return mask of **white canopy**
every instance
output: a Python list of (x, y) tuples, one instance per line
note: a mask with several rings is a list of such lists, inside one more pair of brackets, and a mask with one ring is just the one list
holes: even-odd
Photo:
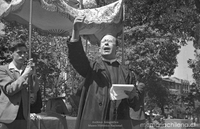
[[(123, 0), (119, 0), (115, 2), (108, 5), (102, 7), (98, 7), (94, 0), (83, 0), (83, 4), (86, 9), (79, 9), (78, 1), (74, 0), (33, 0), (32, 15), (32, 25), (41, 31), (41, 32), (45, 32), (58, 35), (62, 35), (66, 36), (70, 35), (73, 23), (73, 21), (76, 17), (81, 15), (85, 15), (86, 17), (85, 21), (86, 27), (81, 30), (81, 35), (87, 35), (87, 37), (92, 44), (98, 44), (103, 35), (107, 33), (111, 33), (115, 35), (119, 34), (122, 30), (122, 10)], [(30, 0), (13, 0), (9, 3), (4, 0), (0, 0), (0, 18), (3, 18), (9, 21), (16, 21), (19, 23), (26, 24), (28, 25), (29, 20)]]

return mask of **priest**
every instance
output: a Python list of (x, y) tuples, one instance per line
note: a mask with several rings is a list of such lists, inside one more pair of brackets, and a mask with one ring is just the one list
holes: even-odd
[[(88, 59), (84, 51), (79, 33), (79, 32), (84, 26), (84, 16), (80, 16), (75, 19), (73, 24), (72, 37), (68, 43), (68, 47), (69, 61), (80, 75), (85, 78), (85, 81), (82, 88), (80, 101), (76, 125), (76, 129), (123, 129), (132, 129), (133, 125), (130, 116), (130, 107), (135, 112), (139, 111), (137, 118), (140, 119), (144, 114), (144, 106), (141, 102), (144, 97), (144, 85), (136, 85), (136, 76), (130, 71), (118, 62), (116, 58), (116, 52), (118, 43), (116, 37), (111, 34), (107, 34), (101, 39), (100, 44), (100, 51), (101, 57), (93, 62)], [(124, 91), (127, 97), (121, 99), (113, 100), (110, 95), (110, 90), (113, 84), (130, 84), (134, 85), (133, 90), (129, 91)], [(134, 110), (136, 107), (141, 109)]]

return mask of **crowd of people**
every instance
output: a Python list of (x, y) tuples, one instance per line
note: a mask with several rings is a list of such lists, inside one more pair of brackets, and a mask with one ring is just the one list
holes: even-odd
[[(101, 57), (93, 62), (88, 59), (84, 51), (79, 33), (79, 32), (84, 25), (84, 16), (79, 16), (74, 21), (71, 39), (67, 42), (68, 48), (68, 56), (70, 62), (74, 68), (84, 79), (83, 84), (80, 89), (80, 101), (78, 109), (78, 114), (75, 129), (126, 129), (142, 129), (145, 122), (144, 103), (145, 85), (140, 80), (139, 76), (133, 71), (131, 71), (123, 65), (118, 62), (116, 58), (116, 55), (118, 44), (117, 38), (111, 33), (106, 34), (102, 38), (99, 46)], [(13, 42), (10, 49), (12, 52), (13, 59), (11, 63), (0, 67), (0, 122), (8, 129), (15, 129), (16, 127), (20, 129), (26, 129), (29, 115), (28, 104), (28, 90), (30, 90), (31, 95), (30, 104), (31, 112), (37, 113), (41, 112), (41, 95), (34, 64), (32, 59), (30, 59), (26, 62), (28, 50), (24, 42)], [(124, 91), (125, 98), (119, 99), (111, 99), (110, 90), (113, 84), (130, 84), (134, 85), (131, 91)], [(38, 106), (38, 109), (34, 108)]]

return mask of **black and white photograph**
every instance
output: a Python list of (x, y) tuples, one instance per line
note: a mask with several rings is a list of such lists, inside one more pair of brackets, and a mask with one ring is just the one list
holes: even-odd
[(0, 129), (200, 129), (200, 0), (0, 0)]

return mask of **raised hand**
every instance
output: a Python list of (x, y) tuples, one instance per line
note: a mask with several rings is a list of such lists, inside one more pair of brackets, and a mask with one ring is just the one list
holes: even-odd
[(72, 28), (76, 31), (79, 31), (83, 26), (85, 18), (85, 16), (78, 16), (80, 17), (76, 17), (74, 21), (73, 26), (75, 28)]
[(76, 17), (73, 24), (72, 35), (71, 40), (72, 42), (75, 41), (79, 40), (79, 32), (84, 26), (84, 24), (85, 16), (78, 16), (80, 17)]
[(132, 91), (124, 91), (127, 96), (128, 94), (129, 99), (133, 99), (134, 97), (137, 93), (137, 91), (135, 87), (134, 87)]

